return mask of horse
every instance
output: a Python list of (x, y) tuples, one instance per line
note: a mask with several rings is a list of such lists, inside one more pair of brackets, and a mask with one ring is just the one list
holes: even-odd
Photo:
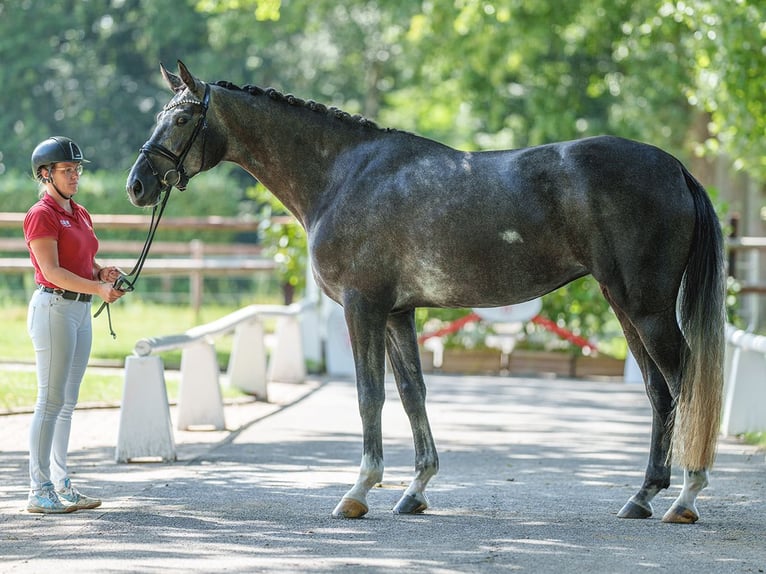
[(439, 459), (426, 412), (426, 387), (421, 367), (414, 316), (416, 307), (498, 307), (531, 300), (590, 273), (617, 316), (642, 373), (652, 411), (650, 452), (642, 486), (617, 513), (620, 518), (647, 518), (653, 515), (652, 498), (670, 486), (672, 462), (684, 468), (683, 488), (661, 520), (689, 524), (700, 519), (695, 498), (706, 485), (715, 456), (721, 406), (725, 315), (725, 279), (722, 230), (706, 190), (675, 157), (654, 146), (612, 136), (600, 136), (504, 151), (463, 152), (412, 133), (377, 126), (373, 121), (271, 89), (201, 81), (179, 60), (177, 75), (160, 64), (161, 75), (174, 94), (159, 114), (149, 140), (143, 145), (126, 181), (128, 197), (136, 207), (154, 206), (175, 187), (183, 191), (193, 176), (226, 161), (236, 163), (273, 192), (306, 230), (312, 271), (321, 290), (342, 306), (351, 341), (362, 430), (362, 455), (357, 479), (331, 512), (335, 518), (360, 518), (369, 512), (367, 494), (384, 476), (381, 417), (384, 400), (385, 356), (389, 358), (399, 396), (412, 428), (416, 474), (392, 510), (398, 514), (418, 514), (430, 507), (425, 488), (439, 469)]

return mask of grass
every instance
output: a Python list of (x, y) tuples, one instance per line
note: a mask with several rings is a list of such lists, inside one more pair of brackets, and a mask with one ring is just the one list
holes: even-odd
[(766, 450), (766, 431), (762, 431), (758, 432), (752, 432), (743, 434), (743, 439), (747, 444), (756, 445), (761, 449)]
[[(181, 333), (194, 326), (215, 320), (235, 310), (238, 307), (214, 306), (203, 307), (198, 318), (189, 306), (163, 305), (121, 300), (111, 310), (113, 327), (118, 336), (114, 340), (109, 333), (106, 312), (93, 320), (93, 331), (94, 337), (90, 363), (94, 365), (105, 364), (122, 367), (126, 356), (132, 355), (135, 343), (142, 338)], [(27, 307), (22, 304), (4, 304), (3, 309), (3, 328), (0, 332), (0, 411), (25, 410), (32, 408), (36, 399), (37, 386), (35, 373), (31, 367), (34, 363), (34, 353), (26, 328)], [(118, 404), (121, 399), (123, 383), (123, 374), (120, 370), (112, 374), (103, 369), (89, 368), (81, 385), (79, 404), (92, 403)], [(232, 336), (221, 336), (214, 340), (219, 364), (225, 370), (231, 352)], [(180, 364), (181, 350), (160, 353), (166, 368), (177, 369)], [(166, 380), (169, 400), (176, 400), (178, 391), (178, 382), (169, 376)], [(225, 397), (243, 396), (238, 390), (224, 388)], [(2, 363), (22, 363), (30, 366), (26, 369), (13, 366), (2, 367)]]
[[(0, 412), (26, 411), (31, 410), (35, 403), (37, 390), (36, 376), (33, 370), (4, 369), (0, 371)], [(105, 374), (87, 371), (80, 389), (79, 405), (90, 404), (118, 404), (122, 397), (123, 379), (122, 372), (117, 371), (113, 374)], [(169, 400), (176, 400), (178, 391), (178, 382), (168, 378), (166, 384)]]
[[(189, 306), (162, 305), (122, 299), (111, 306), (112, 325), (118, 337), (114, 338), (109, 334), (108, 321), (106, 311), (93, 320), (93, 345), (91, 355), (91, 362), (113, 362), (121, 365), (125, 357), (132, 354), (135, 343), (142, 338), (181, 333), (194, 326), (215, 320), (233, 311), (238, 307), (212, 306), (202, 308), (198, 318)], [(0, 362), (34, 362), (34, 352), (26, 329), (27, 311), (26, 305), (7, 305), (3, 306), (3, 328), (0, 332)], [(166, 364), (173, 363), (174, 353), (162, 354)], [(225, 344), (227, 337), (221, 337), (221, 351), (230, 350), (230, 345)], [(93, 309), (94, 313), (98, 306), (94, 304)], [(180, 359), (180, 352), (175, 354)]]

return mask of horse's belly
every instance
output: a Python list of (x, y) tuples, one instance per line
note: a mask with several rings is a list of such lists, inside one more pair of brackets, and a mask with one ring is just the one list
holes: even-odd
[(468, 262), (464, 261), (448, 268), (425, 264), (400, 279), (400, 302), (402, 306), (469, 307), (489, 307), (515, 304), (541, 296), (587, 273), (587, 269), (575, 262), (568, 265), (538, 263), (534, 265), (512, 265), (502, 266), (490, 261), (478, 262)]

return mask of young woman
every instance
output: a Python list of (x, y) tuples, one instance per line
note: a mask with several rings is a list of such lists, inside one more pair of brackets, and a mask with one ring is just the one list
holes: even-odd
[(98, 245), (89, 212), (72, 199), (77, 192), (84, 159), (80, 147), (69, 138), (57, 136), (46, 139), (34, 149), (31, 160), (34, 177), (40, 184), (40, 200), (27, 212), (23, 228), (38, 286), (29, 303), (28, 330), (35, 349), (38, 393), (30, 430), (30, 490), (27, 506), (28, 512), (61, 513), (100, 506), (101, 500), (81, 494), (71, 483), (67, 469), (67, 453), (72, 417), (91, 350), (92, 335), (91, 318), (91, 299), (94, 294), (111, 304), (125, 293), (111, 286), (121, 273), (117, 267), (103, 267), (95, 261)]

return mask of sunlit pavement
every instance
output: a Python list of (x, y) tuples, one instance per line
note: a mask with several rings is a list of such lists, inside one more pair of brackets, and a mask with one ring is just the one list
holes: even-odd
[(696, 525), (667, 525), (659, 520), (681, 487), (680, 472), (674, 471), (672, 488), (655, 499), (655, 516), (647, 520), (620, 520), (615, 514), (641, 483), (648, 452), (651, 413), (641, 385), (556, 379), (429, 375), (428, 409), (442, 467), (428, 489), (431, 508), (420, 516), (398, 516), (390, 512), (414, 473), (411, 434), (393, 385), (389, 380), (383, 423), (387, 469), (383, 483), (369, 493), (370, 513), (360, 520), (335, 520), (329, 514), (356, 477), (361, 454), (361, 428), (353, 382), (319, 379), (302, 385), (272, 384), (269, 390), (271, 402), (239, 402), (225, 406), (227, 432), (174, 432), (179, 462), (116, 464), (114, 454), (120, 412), (117, 408), (77, 410), (74, 417), (70, 461), (73, 481), (83, 492), (105, 499), (102, 508), (54, 517), (25, 513), (28, 414), (0, 416), (0, 572), (337, 572), (383, 572), (391, 570), (438, 573), (465, 572), (766, 572), (766, 466), (763, 453), (730, 439), (722, 441), (710, 486), (698, 499), (701, 519)]

